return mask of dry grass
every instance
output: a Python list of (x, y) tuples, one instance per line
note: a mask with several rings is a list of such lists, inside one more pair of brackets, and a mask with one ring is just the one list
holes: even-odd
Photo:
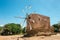
[(0, 36), (0, 40), (60, 40), (60, 34), (57, 34), (57, 35), (45, 36), (40, 36), (28, 37), (22, 38), (21, 39), (22, 35), (18, 35), (8, 36)]

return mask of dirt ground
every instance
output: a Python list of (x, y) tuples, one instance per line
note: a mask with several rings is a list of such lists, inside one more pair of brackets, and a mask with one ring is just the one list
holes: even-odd
[(22, 38), (22, 35), (18, 35), (8, 36), (0, 36), (0, 40), (60, 40), (60, 34), (55, 34), (57, 35), (45, 36), (38, 36), (30, 37), (26, 37)]

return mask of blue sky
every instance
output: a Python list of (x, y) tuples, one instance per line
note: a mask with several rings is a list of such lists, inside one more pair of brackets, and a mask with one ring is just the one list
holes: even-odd
[[(16, 16), (20, 16), (25, 17), (25, 13), (28, 12), (28, 11), (29, 10), (26, 10), (26, 6), (32, 5), (30, 6), (32, 7), (29, 11), (30, 12), (28, 13), (35, 12), (39, 14), (46, 15), (44, 16), (49, 16), (50, 18), (50, 23), (51, 25), (59, 22), (60, 20), (60, 0), (0, 0), (0, 25), (3, 25), (9, 23), (21, 23), (22, 24), (24, 20), (23, 19), (15, 18), (13, 17)], [(25, 12), (24, 14), (22, 10), (24, 10)]]

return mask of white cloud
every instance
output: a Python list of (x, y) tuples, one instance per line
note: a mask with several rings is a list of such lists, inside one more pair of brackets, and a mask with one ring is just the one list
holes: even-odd
[(0, 26), (4, 26), (5, 25), (0, 25)]

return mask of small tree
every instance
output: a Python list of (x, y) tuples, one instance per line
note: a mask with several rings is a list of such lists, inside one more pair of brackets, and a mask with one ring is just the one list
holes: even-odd
[(26, 34), (26, 28), (25, 26), (22, 30), (23, 35), (25, 32)]
[(0, 26), (0, 31), (4, 28)]
[(53, 25), (53, 26), (55, 30), (55, 32), (60, 32), (60, 22), (58, 23)]
[(55, 32), (59, 32), (59, 29), (58, 24), (55, 24), (53, 25), (54, 29)]
[(10, 23), (8, 25), (7, 23), (4, 27), (2, 34), (5, 35), (16, 34), (20, 34), (22, 30), (21, 25), (20, 24)]

